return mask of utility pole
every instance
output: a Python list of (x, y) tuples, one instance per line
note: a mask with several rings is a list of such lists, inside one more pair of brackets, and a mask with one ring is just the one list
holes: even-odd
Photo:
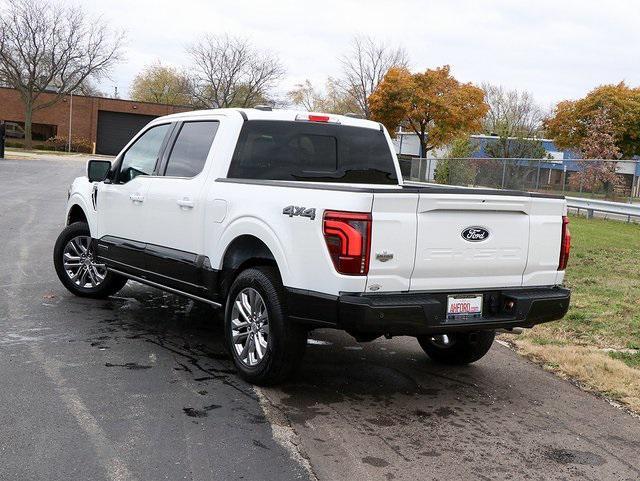
[(4, 159), (5, 153), (5, 134), (6, 132), (5, 121), (1, 120), (0, 121), (0, 159)]
[(72, 125), (73, 103), (73, 91), (71, 91), (70, 94), (70, 101), (69, 118), (69, 122), (68, 143), (68, 152), (71, 152), (72, 140)]

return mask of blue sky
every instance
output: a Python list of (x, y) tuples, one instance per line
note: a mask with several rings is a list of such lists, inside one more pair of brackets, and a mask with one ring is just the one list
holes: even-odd
[(246, 36), (258, 47), (276, 53), (287, 69), (287, 75), (280, 86), (281, 93), (307, 77), (321, 85), (327, 75), (338, 76), (341, 68), (337, 57), (346, 51), (353, 34), (369, 34), (393, 45), (402, 45), (408, 51), (413, 71), (450, 63), (454, 75), (463, 81), (488, 82), (530, 91), (543, 106), (549, 106), (561, 99), (580, 97), (598, 84), (625, 81), (633, 86), (640, 86), (640, 2), (632, 0), (582, 1), (544, 0), (530, 1), (508, 0), (398, 1), (306, 0), (232, 1), (183, 0), (179, 2), (160, 0), (86, 0), (81, 2), (91, 14), (100, 14), (114, 26), (127, 30), (126, 61), (114, 69), (111, 80), (102, 81), (101, 90), (112, 92), (115, 85), (124, 98), (128, 95), (130, 83), (139, 70), (158, 59), (178, 67), (188, 63), (184, 48), (202, 33), (227, 33)]

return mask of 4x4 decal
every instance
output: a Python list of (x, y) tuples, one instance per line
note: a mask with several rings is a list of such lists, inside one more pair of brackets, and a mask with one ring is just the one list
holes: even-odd
[(305, 217), (309, 218), (310, 220), (314, 220), (316, 215), (316, 208), (309, 208), (290, 205), (283, 209), (282, 214), (287, 215), (290, 217), (298, 216)]

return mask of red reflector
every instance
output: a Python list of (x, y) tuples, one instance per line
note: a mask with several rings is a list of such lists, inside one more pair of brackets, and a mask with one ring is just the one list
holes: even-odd
[(309, 116), (308, 114), (308, 120), (314, 122), (329, 122), (330, 118), (329, 116), (319, 115), (314, 115), (310, 114)]
[(570, 232), (568, 227), (569, 221), (567, 216), (563, 216), (562, 221), (562, 226), (561, 243), (559, 263), (558, 270), (564, 270), (566, 269), (569, 257), (571, 245), (571, 237)]
[(364, 275), (368, 274), (371, 237), (371, 230), (372, 218), (370, 213), (361, 213), (334, 211), (325, 211), (323, 222), (323, 232), (327, 246), (335, 268), (339, 273), (349, 275)]

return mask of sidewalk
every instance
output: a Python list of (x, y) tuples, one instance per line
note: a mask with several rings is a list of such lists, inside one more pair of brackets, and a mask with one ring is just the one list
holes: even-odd
[(111, 160), (115, 157), (96, 154), (74, 153), (40, 150), (28, 150), (12, 148), (7, 148), (5, 151), (5, 159), (10, 160), (53, 160), (57, 159), (74, 160), (85, 162), (91, 159), (102, 159)]

